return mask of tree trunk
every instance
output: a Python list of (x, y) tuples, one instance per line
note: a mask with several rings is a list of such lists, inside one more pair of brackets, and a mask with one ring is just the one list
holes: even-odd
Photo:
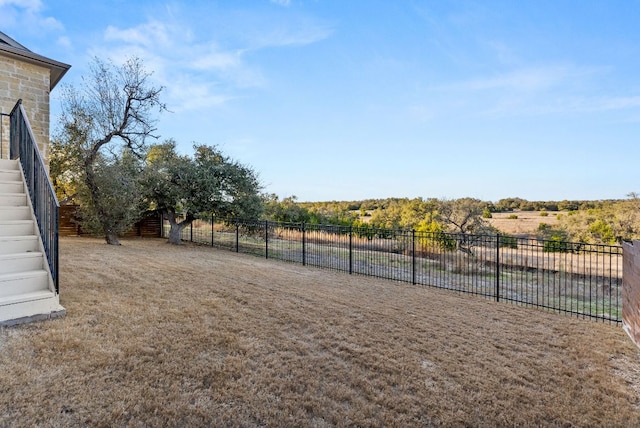
[(100, 199), (99, 189), (96, 183), (93, 168), (93, 163), (96, 157), (97, 149), (94, 149), (92, 153), (85, 161), (84, 167), (86, 178), (86, 184), (89, 190), (91, 199), (97, 215), (98, 219), (102, 226), (106, 243), (110, 245), (120, 245), (117, 233), (110, 229), (108, 222), (108, 217), (103, 209)]
[(169, 221), (170, 225), (170, 229), (169, 234), (168, 243), (175, 245), (181, 245), (181, 234), (184, 229), (193, 222), (193, 218), (189, 215), (181, 222), (177, 222), (176, 219), (175, 213), (171, 212), (165, 212), (166, 215)]
[(105, 240), (107, 244), (112, 245), (121, 245), (119, 241), (118, 234), (112, 231), (106, 231), (105, 236)]

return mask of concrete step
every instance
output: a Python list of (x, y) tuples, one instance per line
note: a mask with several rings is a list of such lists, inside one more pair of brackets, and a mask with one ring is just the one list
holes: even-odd
[(18, 295), (4, 297), (0, 297), (0, 326), (9, 326), (29, 322), (60, 317), (65, 315), (66, 311), (59, 303), (59, 296), (48, 290), (42, 290), (38, 291), (26, 293)]
[(27, 206), (27, 197), (26, 193), (0, 193), (0, 206)]
[(0, 181), (22, 181), (22, 177), (20, 171), (18, 170), (12, 170), (0, 169)]
[(28, 220), (32, 219), (31, 212), (28, 206), (8, 206), (6, 207), (0, 206), (0, 221), (5, 220)]
[(0, 236), (20, 236), (33, 235), (37, 232), (34, 227), (34, 220), (2, 220), (0, 223)]
[(20, 181), (0, 181), (0, 193), (15, 193), (20, 194), (25, 193), (24, 184)]
[(44, 258), (43, 253), (37, 252), (22, 252), (24, 253), (5, 254), (0, 256), (0, 275), (4, 274), (24, 272), (25, 271), (33, 271), (43, 269)]
[(27, 252), (39, 252), (39, 243), (37, 235), (27, 235), (25, 236), (0, 236), (0, 254), (4, 255), (7, 254), (13, 254)]
[(17, 296), (22, 294), (49, 290), (49, 282), (48, 273), (44, 270), (34, 270), (15, 273), (1, 274), (0, 277), (0, 298), (13, 296)]
[(0, 170), (19, 170), (20, 166), (19, 165), (19, 160), (0, 159)]

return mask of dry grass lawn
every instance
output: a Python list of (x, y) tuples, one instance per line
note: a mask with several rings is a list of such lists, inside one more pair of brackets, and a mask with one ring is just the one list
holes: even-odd
[(196, 246), (171, 247), (162, 240), (125, 239), (121, 247), (107, 246), (97, 239), (67, 238), (61, 239), (61, 301), (69, 312), (64, 319), (0, 329), (0, 426), (311, 426), (640, 426), (640, 354), (619, 326), (591, 322), (439, 290), (321, 270)]

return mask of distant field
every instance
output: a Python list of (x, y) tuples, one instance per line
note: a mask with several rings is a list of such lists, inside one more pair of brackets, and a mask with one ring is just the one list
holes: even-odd
[[(558, 212), (548, 212), (548, 216), (541, 216), (539, 211), (514, 211), (516, 212), (493, 213), (491, 219), (487, 219), (492, 226), (504, 233), (512, 235), (535, 235), (540, 223), (545, 223), (553, 226), (558, 224), (557, 214), (561, 214), (566, 215), (566, 213)], [(517, 219), (509, 219), (513, 215), (517, 216)]]
[[(548, 216), (540, 216), (541, 211), (515, 211), (513, 212), (493, 213), (491, 219), (487, 219), (491, 225), (495, 227), (502, 232), (511, 235), (535, 235), (540, 223), (546, 223), (553, 226), (559, 223), (557, 214), (566, 215), (566, 212), (548, 212)], [(366, 216), (358, 218), (365, 223), (368, 223), (372, 217)], [(518, 219), (508, 219), (512, 215), (516, 215)], [(369, 215), (373, 211), (368, 211)]]

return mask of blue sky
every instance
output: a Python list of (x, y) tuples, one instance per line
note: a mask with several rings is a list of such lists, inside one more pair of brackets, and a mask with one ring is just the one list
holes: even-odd
[[(283, 197), (295, 195), (302, 201), (352, 200), (391, 197), (455, 198), (470, 196), (493, 202), (510, 196), (532, 200), (619, 199), (640, 188), (640, 5), (639, 1), (571, 1), (317, 0), (139, 1), (0, 0), (0, 29), (35, 52), (72, 65), (63, 82), (78, 85), (94, 55), (118, 63), (133, 55), (141, 57), (157, 84), (164, 86), (163, 100), (172, 112), (159, 115), (158, 132), (164, 138), (175, 138), (187, 154), (193, 142), (219, 145), (228, 155), (255, 168), (267, 192)], [(56, 89), (52, 94), (52, 131), (60, 104)]]

